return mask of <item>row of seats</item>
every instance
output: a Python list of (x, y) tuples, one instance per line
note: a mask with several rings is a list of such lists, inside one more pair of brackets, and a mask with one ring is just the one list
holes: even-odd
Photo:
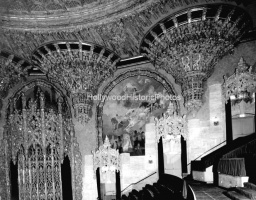
[[(183, 193), (183, 183), (182, 179), (177, 179), (169, 176), (164, 175), (166, 176), (162, 178), (152, 185), (147, 184), (142, 190), (138, 191), (134, 189), (126, 196), (127, 195), (122, 195), (122, 200), (183, 200), (185, 199)], [(172, 180), (175, 179), (177, 180)]]

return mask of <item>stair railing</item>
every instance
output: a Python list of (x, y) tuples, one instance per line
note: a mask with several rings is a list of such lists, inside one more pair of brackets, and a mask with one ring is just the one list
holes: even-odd
[(138, 184), (139, 183), (152, 176), (158, 172), (153, 172), (153, 173), (149, 175), (134, 183), (132, 183), (126, 187), (126, 188), (121, 191), (121, 194), (125, 193), (126, 190), (134, 185)]
[(206, 151), (196, 158), (189, 163), (188, 162), (187, 166), (191, 165), (191, 162), (196, 161), (200, 158), (207, 154), (208, 153), (210, 153), (214, 151), (214, 149), (215, 149), (225, 143), (226, 143), (226, 140), (218, 144), (210, 149)]

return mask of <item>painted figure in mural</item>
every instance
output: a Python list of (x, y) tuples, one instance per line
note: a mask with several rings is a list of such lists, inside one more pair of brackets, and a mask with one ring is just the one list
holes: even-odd
[(142, 149), (140, 145), (140, 144), (139, 142), (135, 148), (135, 155), (143, 155)]
[(123, 142), (122, 149), (123, 147), (123, 152), (127, 152), (131, 151), (133, 147), (130, 139), (130, 135), (128, 133), (124, 133), (126, 134), (123, 134)]

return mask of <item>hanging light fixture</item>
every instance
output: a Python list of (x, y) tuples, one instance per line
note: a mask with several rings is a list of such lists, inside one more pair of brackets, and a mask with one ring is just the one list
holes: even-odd
[(185, 114), (184, 116), (182, 116), (178, 115), (176, 111), (175, 111), (172, 103), (170, 102), (169, 106), (167, 110), (160, 119), (156, 118), (155, 119), (156, 135), (158, 143), (161, 137), (166, 140), (170, 139), (175, 140), (179, 140), (180, 138), (178, 137), (183, 136), (185, 140), (186, 139), (188, 130), (187, 129), (187, 123)]
[(141, 45), (141, 53), (152, 61), (157, 69), (162, 69), (171, 74), (181, 86), (184, 99), (184, 104), (189, 112), (198, 110), (202, 105), (202, 99), (204, 92), (203, 83), (211, 75), (218, 60), (227, 53), (232, 51), (235, 43), (240, 39), (243, 34), (252, 24), (250, 16), (243, 9), (230, 5), (208, 5), (187, 9), (186, 11), (173, 15), (161, 22), (151, 29), (145, 37)]
[(73, 42), (63, 42), (65, 43), (49, 44), (40, 48), (35, 51), (32, 57), (33, 62), (47, 75), (50, 80), (59, 83), (68, 93), (71, 97), (74, 110), (74, 118), (82, 124), (86, 124), (90, 120), (92, 113), (93, 100), (92, 96), (97, 94), (97, 91), (99, 87), (106, 79), (112, 77), (116, 69), (116, 64), (119, 60), (118, 56), (102, 47)]
[[(109, 140), (107, 136), (106, 137), (104, 143), (99, 148), (97, 151), (93, 152), (93, 163), (94, 173), (95, 171), (94, 177), (96, 177), (96, 171), (99, 167), (100, 168), (101, 180), (102, 183), (109, 183), (114, 176), (116, 171), (117, 172), (121, 170), (121, 163), (119, 151), (115, 149), (111, 148), (111, 145)], [(112, 180), (112, 182), (114, 181), (115, 183), (115, 180)]]
[(224, 82), (222, 86), (223, 88), (223, 94), (225, 98), (226, 102), (226, 104), (229, 99), (234, 100), (252, 100), (254, 97), (254, 93), (256, 89), (256, 74), (252, 71), (252, 67), (247, 64), (243, 58), (240, 58), (239, 62), (234, 74), (233, 74), (229, 77), (224, 76)]

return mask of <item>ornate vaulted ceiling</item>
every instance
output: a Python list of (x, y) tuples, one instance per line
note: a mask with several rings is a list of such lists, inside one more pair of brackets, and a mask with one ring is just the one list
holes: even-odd
[[(0, 48), (23, 58), (29, 61), (31, 57), (32, 52), (44, 44), (55, 41), (71, 40), (85, 42), (102, 46), (109, 49), (117, 54), (122, 58), (140, 55), (139, 48), (142, 40), (147, 31), (153, 27), (155, 23), (178, 11), (189, 7), (207, 3), (225, 3), (238, 5), (232, 0), (184, 0), (180, 1), (174, 0), (45, 0), (1, 0), (1, 4), (0, 8), (1, 14), (2, 33), (0, 35)], [(251, 0), (243, 1), (249, 4)]]

